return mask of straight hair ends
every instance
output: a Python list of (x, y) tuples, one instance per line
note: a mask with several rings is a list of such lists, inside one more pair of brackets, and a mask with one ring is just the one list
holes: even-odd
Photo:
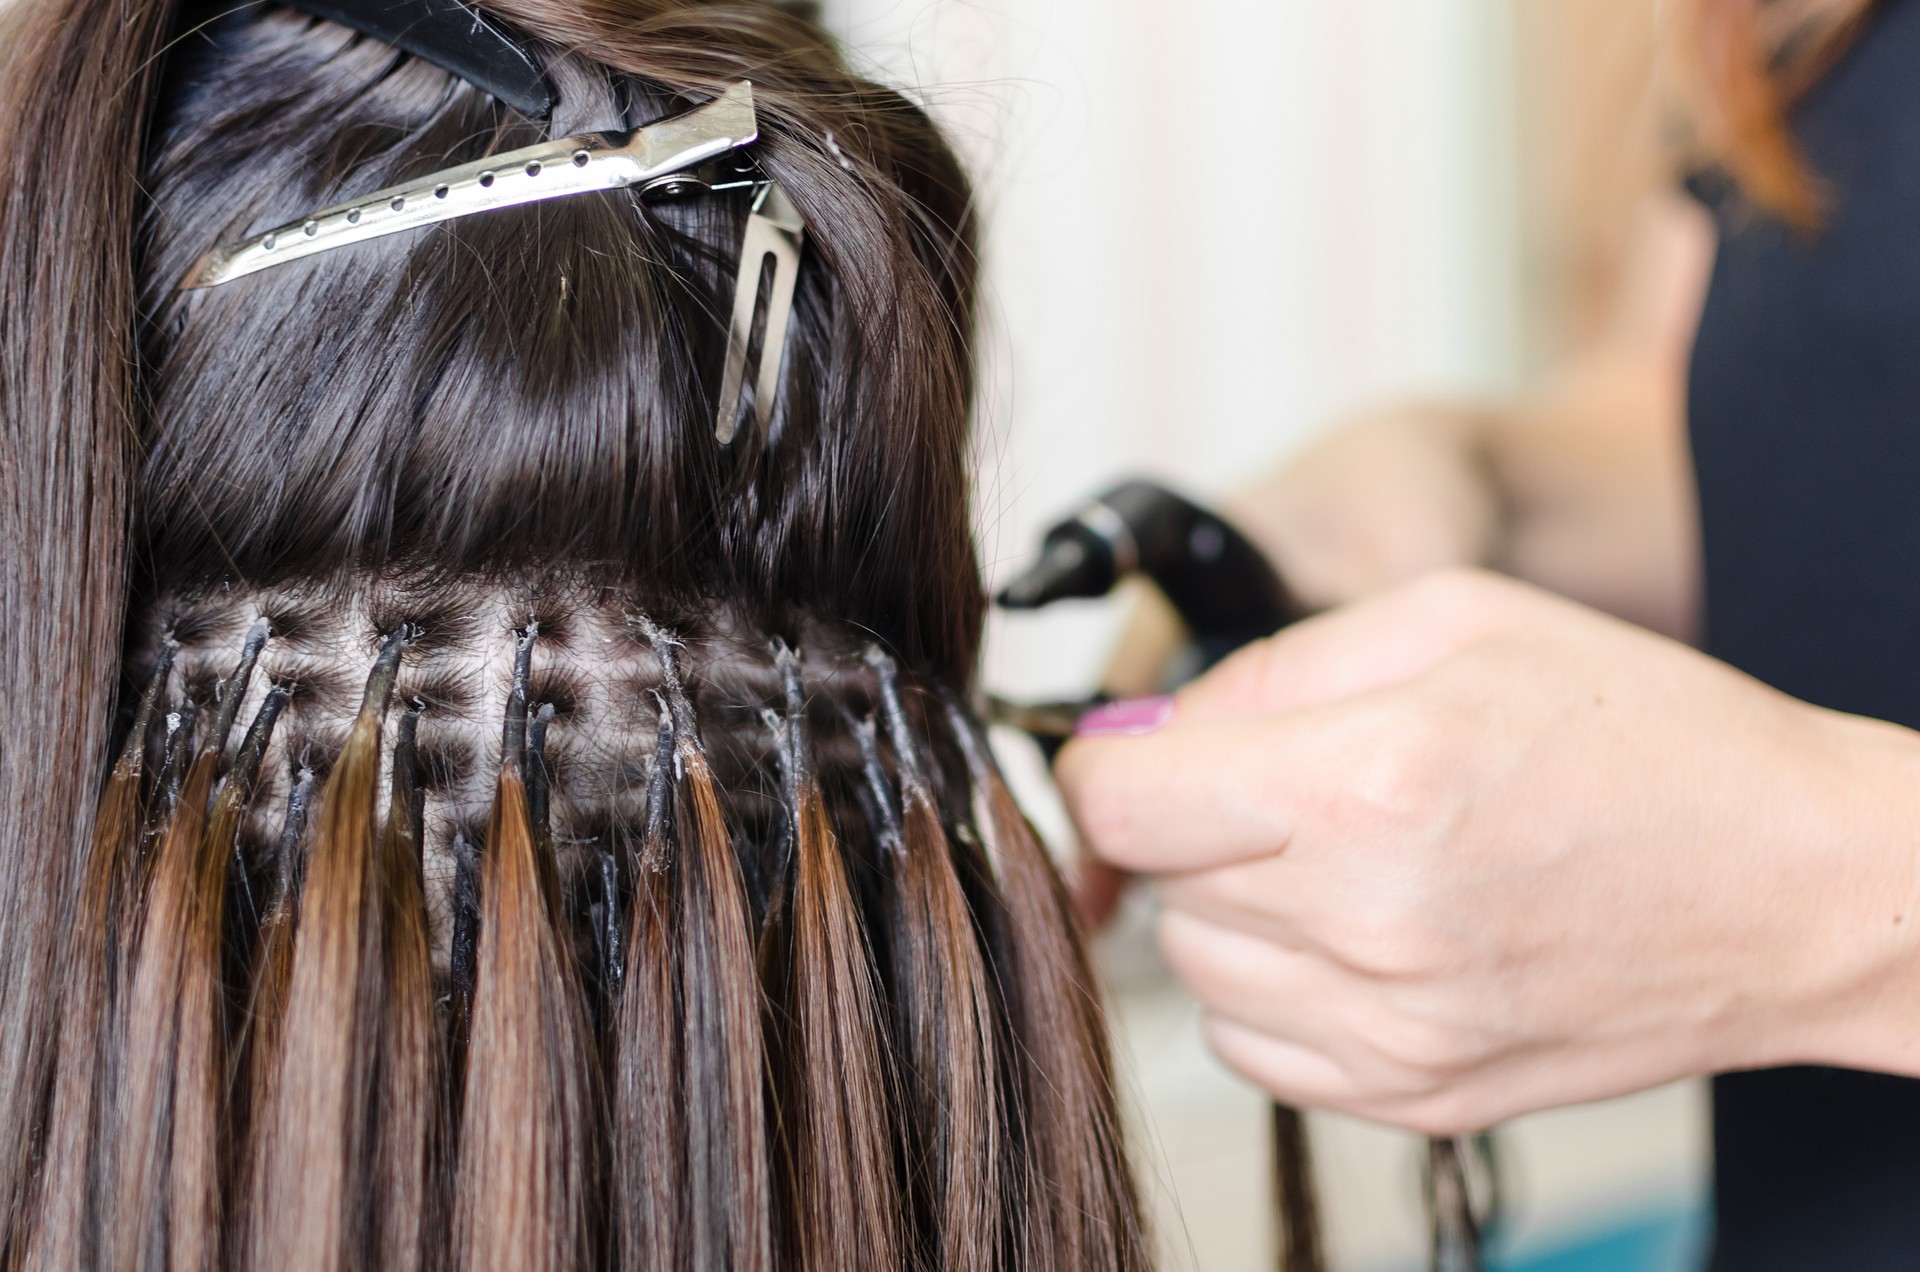
[(511, 760), (503, 765), (482, 864), (482, 914), (455, 1192), (452, 1265), (463, 1270), (561, 1272), (598, 1266), (596, 1189), (600, 1170), (589, 1034), (571, 951), (563, 949), (556, 921), (554, 887), (536, 851), (520, 764)]
[(348, 1267), (365, 1262), (371, 1200), (371, 1149), (378, 1111), (372, 1097), (386, 986), (381, 968), (366, 966), (382, 904), (369, 876), (373, 864), (383, 724), (405, 641), (389, 636), (368, 682), (350, 733), (321, 796), (316, 834), (293, 940), (285, 1003), (276, 1034), (277, 1052), (255, 1060), (273, 1071), (266, 1085), (272, 1096), (249, 1127), (260, 1146), (248, 1204), (249, 1262), (258, 1267)]
[[(1009, 932), (1005, 944), (1012, 966), (1003, 978), (1020, 1039), (1016, 1121), (1027, 1144), (1021, 1178), (1020, 1266), (1148, 1268), (1152, 1261), (1139, 1227), (1103, 1224), (1100, 1215), (1137, 1212), (1140, 1205), (1117, 1115), (1100, 1093), (1112, 1090), (1113, 1079), (1101, 1008), (1067, 887), (1008, 788), (973, 720), (949, 697), (946, 706), (948, 724), (962, 748), (973, 786), (985, 857), (998, 882)], [(1101, 1110), (1092, 1118), (1072, 1114), (1078, 1106)]]
[[(265, 4), (180, 32), (176, 5), (148, 0), (24, 0), (0, 17), (0, 131), (24, 155), (0, 192), (0, 687), (26, 745), (0, 748), (0, 1256), (32, 1269), (738, 1270), (1145, 1269), (1147, 1240), (1124, 1153), (1096, 992), (1057, 877), (975, 744), (968, 693), (984, 604), (967, 526), (974, 267), (971, 193), (954, 157), (918, 108), (847, 71), (830, 39), (790, 7), (753, 0), (494, 0), (486, 7), (537, 37), (582, 128), (665, 116), (739, 77), (754, 81), (763, 162), (811, 223), (773, 425), (715, 449), (710, 395), (745, 201), (729, 194), (652, 206), (630, 191), (496, 213), (180, 297), (175, 280), (220, 234), (534, 136), (538, 126), (405, 54)], [(506, 740), (462, 749), (460, 727), (499, 710), (488, 664), (446, 652), (497, 617), (500, 580), (558, 576), (676, 624), (610, 639), (605, 663), (540, 700), (557, 667), (598, 646), (532, 583)], [(782, 717), (784, 780), (757, 710)], [(397, 577), (427, 580), (394, 604), (368, 601)]]
[[(57, 962), (75, 925), (109, 734), (126, 609), (127, 547), (138, 425), (133, 258), (141, 141), (161, 70), (154, 57), (171, 19), (165, 7), (132, 0), (79, 0), (54, 12), (19, 5), (0, 19), (10, 72), (0, 79), (0, 114), (17, 138), (42, 138), (63, 148), (61, 165), (19, 164), (0, 191), (0, 494), (0, 610), (8, 629), (0, 648), (0, 694), (29, 742), (0, 749), (0, 1058), (0, 1249), (18, 1251), (27, 1243), (39, 1125), (55, 1068)], [(35, 1249), (66, 1252), (85, 1235), (47, 1231)]]

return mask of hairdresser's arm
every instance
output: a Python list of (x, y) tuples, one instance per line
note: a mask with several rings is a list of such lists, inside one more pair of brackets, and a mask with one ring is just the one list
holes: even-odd
[(1226, 1061), (1282, 1098), (1440, 1133), (1477, 1128), (1520, 1113), (1622, 1093), (1688, 1074), (1802, 1061), (1920, 1075), (1920, 734), (1804, 705), (1676, 642), (1494, 574), (1449, 570), (1308, 621), (1239, 654), (1182, 693), (1159, 728), (1139, 736), (1082, 737), (1061, 753), (1058, 777), (1091, 851), (1119, 867), (1157, 877), (1166, 900), (1159, 937), (1171, 965), (1207, 1006), (1212, 1043)]
[[(1484, 564), (1671, 635), (1690, 639), (1696, 621), (1698, 582), (1695, 497), (1684, 433), (1684, 373), (1716, 238), (1709, 215), (1682, 194), (1664, 193), (1649, 200), (1639, 217), (1605, 330), (1548, 378), (1540, 391), (1507, 403), (1402, 404), (1365, 415), (1336, 428), (1280, 470), (1229, 499), (1228, 512), (1272, 555), (1295, 590), (1314, 609), (1356, 599), (1440, 566)], [(1162, 607), (1144, 606), (1108, 670), (1108, 688), (1121, 694), (1149, 692), (1177, 635)]]

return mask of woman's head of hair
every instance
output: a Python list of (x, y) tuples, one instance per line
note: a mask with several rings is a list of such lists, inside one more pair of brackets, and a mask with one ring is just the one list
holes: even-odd
[[(818, 617), (858, 624), (919, 665), (964, 680), (973, 661), (981, 604), (966, 523), (973, 251), (968, 185), (937, 131), (906, 99), (852, 78), (816, 27), (764, 4), (627, 3), (605, 6), (507, 5), (502, 12), (549, 42), (559, 103), (550, 125), (526, 119), (474, 87), (373, 39), (289, 11), (257, 8), (198, 24), (176, 37), (146, 162), (138, 276), (147, 417), (134, 544), (141, 578), (269, 583), (336, 570), (424, 566), (449, 573), (591, 563), (650, 602), (685, 609), (726, 601), (770, 634)], [(550, 136), (623, 130), (676, 113), (738, 78), (752, 79), (761, 129), (755, 160), (785, 188), (811, 227), (772, 425), (719, 447), (710, 429), (747, 200), (741, 194), (650, 201), (631, 191), (556, 200), (356, 245), (202, 292), (175, 289), (195, 258), (211, 246), (363, 192)]]
[[(0, 203), (0, 405), (7, 693), (43, 745), (0, 750), (0, 959), (1, 1160), (32, 1163), (0, 1179), (0, 1245), (46, 1265), (279, 1266), (296, 1255), (356, 1265), (719, 1267), (1138, 1267), (1145, 1257), (1091, 985), (1060, 880), (1007, 795), (966, 706), (983, 611), (966, 496), (974, 266), (969, 186), (928, 117), (899, 95), (857, 78), (804, 15), (756, 0), (496, 0), (487, 11), (531, 40), (558, 94), (552, 120), (534, 120), (383, 42), (269, 5), (185, 16), (154, 0), (33, 0), (10, 13), (3, 119), (20, 155)], [(201, 292), (177, 286), (205, 250), (350, 197), (551, 136), (631, 129), (680, 112), (743, 78), (752, 82), (761, 138), (752, 151), (809, 225), (771, 420), (720, 446), (712, 425), (747, 202), (738, 193), (656, 201), (621, 190), (502, 210), (324, 253)]]

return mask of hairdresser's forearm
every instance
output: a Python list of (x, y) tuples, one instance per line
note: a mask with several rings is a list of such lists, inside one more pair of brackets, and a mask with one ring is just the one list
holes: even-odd
[(1488, 565), (1667, 635), (1690, 641), (1697, 631), (1700, 581), (1697, 496), (1685, 432), (1683, 365), (1671, 352), (1616, 346), (1597, 349), (1564, 367), (1544, 389), (1508, 409), (1479, 414), (1472, 443), (1485, 458), (1499, 511), (1498, 529)]
[(1920, 733), (1879, 722), (1811, 709), (1803, 777), (1818, 796), (1837, 864), (1830, 879), (1814, 896), (1784, 896), (1764, 878), (1745, 883), (1780, 908), (1781, 951), (1794, 951), (1793, 965), (1774, 969), (1778, 983), (1800, 987), (1796, 994), (1782, 999), (1756, 1036), (1754, 1055), (1729, 1054), (1722, 1068), (1760, 1064), (1819, 1063), (1920, 1077)]
[(1305, 599), (1321, 607), (1376, 593), (1438, 565), (1489, 565), (1678, 638), (1692, 637), (1698, 606), (1696, 502), (1685, 436), (1686, 367), (1715, 248), (1714, 224), (1700, 207), (1677, 193), (1647, 199), (1635, 219), (1602, 332), (1563, 363), (1538, 391), (1514, 400), (1481, 404), (1401, 404), (1339, 427), (1267, 481), (1247, 491), (1233, 508), (1271, 551)]
[(1495, 433), (1495, 411), (1464, 403), (1405, 401), (1344, 422), (1272, 474), (1229, 500), (1228, 512), (1270, 552), (1294, 592), (1310, 609), (1323, 609), (1371, 595), (1439, 567), (1488, 564), (1498, 549), (1504, 502), (1495, 471), (1488, 461), (1488, 439)]
[(1679, 370), (1669, 360), (1609, 348), (1572, 361), (1539, 393), (1503, 403), (1404, 403), (1346, 423), (1231, 504), (1230, 510), (1272, 554), (1295, 591), (1314, 609), (1344, 603), (1396, 586), (1432, 569), (1466, 564), (1496, 568), (1667, 634), (1690, 638), (1698, 599), (1694, 499), (1681, 422)]

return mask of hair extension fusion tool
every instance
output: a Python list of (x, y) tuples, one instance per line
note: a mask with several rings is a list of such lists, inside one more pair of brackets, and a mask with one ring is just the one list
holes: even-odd
[[(1080, 507), (1045, 533), (1038, 559), (996, 595), (996, 604), (1008, 610), (1035, 610), (1063, 600), (1104, 597), (1129, 575), (1145, 575), (1167, 598), (1190, 632), (1191, 646), (1169, 674), (1174, 683), (1193, 677), (1241, 646), (1271, 634), (1304, 613), (1263, 553), (1228, 521), (1167, 488), (1149, 481), (1133, 480), (1116, 485)], [(1049, 757), (1073, 731), (1080, 715), (1103, 699), (1023, 704), (989, 696), (991, 718), (1034, 736)]]
[(1081, 507), (1046, 533), (1038, 560), (997, 594), (996, 601), (1003, 609), (1032, 610), (1063, 599), (1103, 597), (1128, 575), (1139, 573), (1154, 581), (1190, 630), (1202, 668), (1299, 617), (1302, 611), (1262, 552), (1229, 522), (1161, 485), (1139, 480), (1120, 483)]

